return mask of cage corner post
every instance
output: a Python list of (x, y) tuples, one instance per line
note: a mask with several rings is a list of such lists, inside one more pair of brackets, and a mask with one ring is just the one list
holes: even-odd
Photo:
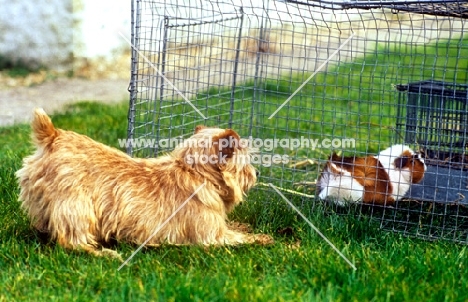
[[(129, 85), (128, 89), (129, 93), (128, 125), (127, 134), (127, 139), (131, 141), (134, 137), (135, 123), (135, 106), (137, 95), (137, 71), (136, 73), (138, 62), (138, 52), (136, 48), (135, 48), (138, 43), (138, 35), (139, 13), (141, 9), (139, 0), (132, 0), (131, 5), (131, 64), (131, 76)], [(132, 144), (128, 144), (126, 148), (126, 153), (131, 156), (133, 155), (133, 148)]]

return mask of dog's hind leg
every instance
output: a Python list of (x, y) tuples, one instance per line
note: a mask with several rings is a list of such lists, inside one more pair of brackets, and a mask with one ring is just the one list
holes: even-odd
[(58, 236), (57, 239), (57, 243), (64, 248), (67, 249), (79, 251), (81, 250), (86, 252), (92, 255), (102, 257), (106, 257), (106, 256), (117, 259), (123, 262), (121, 255), (117, 252), (113, 250), (104, 248), (98, 249), (97, 244), (81, 243), (70, 243), (69, 240), (64, 237)]
[(257, 244), (266, 245), (273, 244), (274, 242), (273, 238), (271, 236), (264, 234), (253, 234), (243, 233), (228, 229), (225, 233), (224, 238), (224, 244), (232, 245), (247, 244)]

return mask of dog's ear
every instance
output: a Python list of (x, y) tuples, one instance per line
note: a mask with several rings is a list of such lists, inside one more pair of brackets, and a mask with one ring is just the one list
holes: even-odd
[(205, 125), (199, 125), (197, 126), (196, 127), (194, 133), (195, 134), (196, 134), (202, 130), (208, 127), (204, 126)]
[(394, 167), (398, 169), (401, 169), (407, 165), (408, 165), (408, 161), (411, 160), (406, 156), (402, 156), (397, 158), (394, 160)]
[(228, 158), (231, 158), (234, 154), (236, 150), (241, 148), (240, 143), (240, 137), (234, 130), (230, 129), (227, 129), (222, 133), (213, 138), (213, 142), (216, 147), (217, 145), (217, 153), (220, 154), (224, 155)]

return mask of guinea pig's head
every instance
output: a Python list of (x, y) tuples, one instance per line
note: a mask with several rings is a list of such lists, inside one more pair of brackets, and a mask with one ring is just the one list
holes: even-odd
[(419, 183), (423, 178), (426, 170), (426, 166), (423, 158), (422, 158), (420, 152), (416, 153), (407, 146), (403, 146), (402, 151), (394, 160), (393, 163), (394, 168), (398, 170), (411, 172), (409, 174), (410, 177), (409, 182), (414, 183)]

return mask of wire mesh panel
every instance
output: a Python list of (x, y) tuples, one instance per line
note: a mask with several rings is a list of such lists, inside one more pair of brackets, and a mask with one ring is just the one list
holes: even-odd
[[(269, 190), (268, 182), (280, 188), (290, 197), (300, 200), (300, 205), (338, 213), (354, 213), (380, 221), (382, 227), (414, 236), (451, 239), (460, 242), (468, 242), (465, 208), (468, 202), (464, 194), (468, 187), (466, 170), (468, 39), (465, 35), (468, 13), (468, 4), (463, 1), (206, 1), (135, 1), (133, 5), (132, 40), (134, 46), (129, 119), (129, 138), (134, 140), (127, 151), (134, 156), (156, 156), (173, 148), (166, 139), (179, 139), (191, 135), (195, 126), (200, 124), (234, 129), (261, 151), (252, 161), (260, 170), (258, 190)], [(338, 175), (347, 175), (370, 170), (355, 164), (365, 158), (364, 163), (381, 162), (370, 167), (392, 178), (384, 188), (396, 192), (391, 199), (376, 203), (377, 196), (331, 202), (318, 197), (323, 187), (315, 188), (326, 169), (339, 168)], [(389, 166), (402, 170), (408, 162), (416, 162), (418, 154), (425, 160), (427, 168), (421, 181), (404, 173), (389, 172)], [(395, 167), (394, 157), (385, 155), (388, 147), (404, 144), (413, 150), (414, 155)], [(448, 157), (454, 164), (441, 166)], [(372, 192), (372, 184), (362, 190)], [(335, 162), (328, 160), (335, 151)], [(376, 175), (371, 183), (380, 183)], [(346, 183), (337, 182), (338, 189)]]
[[(400, 119), (397, 123), (397, 133), (404, 136), (405, 143), (417, 145), (424, 156), (427, 167), (426, 175), (422, 182), (411, 187), (406, 197), (410, 202), (406, 203), (407, 213), (415, 217), (424, 213), (422, 221), (415, 221), (420, 232), (425, 228), (428, 238), (448, 237), (457, 241), (466, 242), (467, 238), (466, 230), (468, 219), (467, 203), (468, 191), (468, 157), (466, 153), (468, 134), (468, 112), (467, 108), (468, 98), (467, 85), (449, 83), (431, 80), (426, 80), (397, 86), (397, 90), (401, 91), (399, 101), (399, 115)], [(418, 204), (417, 208), (411, 205)], [(420, 204), (414, 202), (418, 200)]]
[(446, 83), (438, 81), (423, 81), (402, 85), (398, 85), (397, 89), (406, 93), (400, 101), (400, 108), (406, 107), (406, 116), (402, 123), (397, 126), (405, 126), (405, 143), (418, 144), (424, 149), (427, 164), (444, 164), (449, 165), (457, 162), (461, 164), (465, 163), (465, 149), (467, 145), (468, 113), (467, 107), (468, 99), (468, 85)]
[[(152, 1), (136, 1), (136, 13), (134, 20), (134, 71), (132, 83), (132, 104), (130, 112), (131, 123), (129, 137), (136, 138), (149, 138), (159, 142), (162, 137), (186, 137), (199, 124), (217, 125), (221, 127), (232, 127), (247, 133), (251, 132), (253, 104), (250, 100), (254, 92), (254, 82), (258, 74), (258, 58), (263, 46), (259, 37), (261, 28), (251, 29), (246, 24), (263, 22), (258, 15), (253, 22), (247, 19), (242, 7), (220, 3), (186, 1), (170, 4), (159, 3)], [(172, 148), (162, 145), (149, 148), (143, 144), (139, 146), (132, 146), (128, 153), (137, 153), (144, 156), (150, 156)]]

